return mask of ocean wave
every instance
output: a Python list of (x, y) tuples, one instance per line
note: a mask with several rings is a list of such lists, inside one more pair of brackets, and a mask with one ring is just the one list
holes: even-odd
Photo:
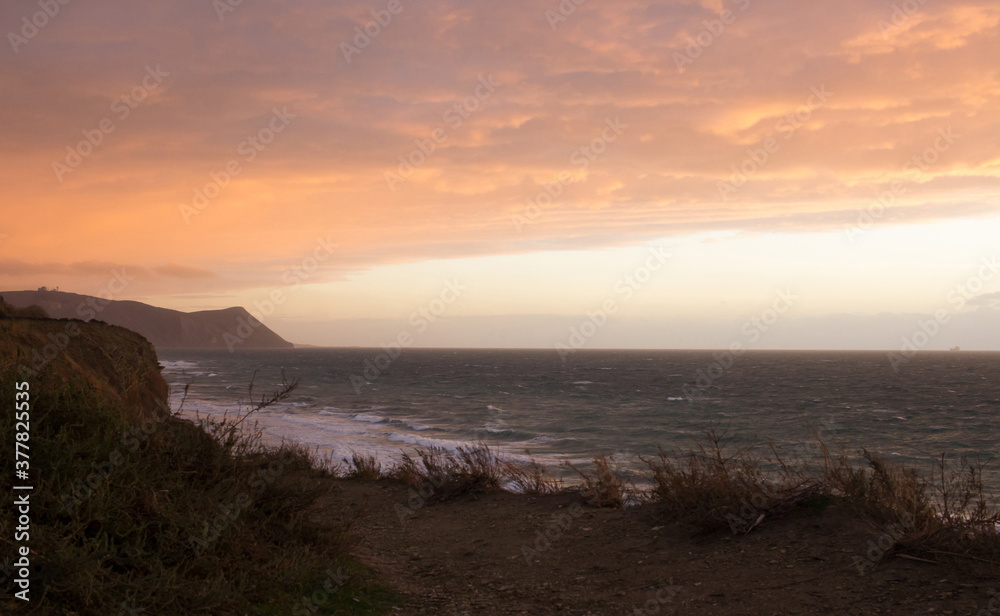
[(169, 361), (167, 360), (160, 360), (159, 362), (163, 367), (163, 372), (178, 372), (187, 370), (193, 368), (198, 367), (198, 363), (182, 360)]
[(356, 414), (352, 416), (351, 415), (350, 419), (361, 422), (374, 423), (383, 423), (389, 420), (388, 418), (380, 416), (374, 415)]

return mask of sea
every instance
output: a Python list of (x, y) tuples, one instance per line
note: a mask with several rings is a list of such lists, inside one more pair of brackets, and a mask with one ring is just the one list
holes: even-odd
[(683, 455), (714, 431), (732, 451), (741, 446), (766, 455), (774, 447), (786, 461), (814, 463), (820, 445), (855, 456), (864, 449), (930, 474), (943, 455), (952, 463), (964, 456), (982, 463), (988, 491), (1000, 494), (1000, 352), (920, 352), (907, 358), (882, 352), (748, 351), (738, 354), (711, 351), (581, 350), (561, 355), (555, 350), (524, 350), (301, 348), (274, 350), (158, 350), (163, 375), (171, 387), (171, 406), (184, 417), (219, 417), (239, 413), (281, 387), (283, 380), (299, 382), (290, 397), (253, 415), (268, 442), (293, 441), (305, 445), (318, 456), (338, 461), (357, 453), (373, 455), (389, 466), (404, 452), (434, 447), (450, 450), (486, 442), (510, 459), (538, 462), (570, 483), (575, 475), (567, 463), (583, 468), (597, 455), (611, 455), (626, 473), (644, 469), (640, 456)]

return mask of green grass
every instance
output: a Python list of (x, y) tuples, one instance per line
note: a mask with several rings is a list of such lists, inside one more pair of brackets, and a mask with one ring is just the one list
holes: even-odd
[[(0, 605), (1, 613), (130, 615), (135, 614), (293, 614), (305, 597), (325, 597), (321, 604), (314, 601), (303, 614), (385, 614), (395, 598), (346, 555), (352, 539), (345, 529), (315, 522), (308, 514), (316, 499), (328, 493), (328, 474), (315, 466), (307, 451), (297, 446), (263, 447), (258, 430), (247, 422), (245, 413), (218, 422), (202, 421), (200, 425), (167, 415), (138, 426), (124, 423), (125, 412), (101, 399), (85, 382), (72, 380), (32, 393), (30, 450), (34, 489), (31, 495), (31, 603), (14, 600), (12, 583), (8, 581)], [(15, 430), (12, 412), (0, 415), (0, 440), (12, 444)], [(0, 375), (0, 399), (14, 401), (14, 375)], [(13, 493), (6, 478), (1, 499), (3, 511), (12, 511)], [(14, 537), (13, 516), (0, 519), (0, 537)], [(330, 571), (350, 571), (345, 584), (327, 584)], [(294, 384), (272, 397), (277, 400), (291, 392)]]

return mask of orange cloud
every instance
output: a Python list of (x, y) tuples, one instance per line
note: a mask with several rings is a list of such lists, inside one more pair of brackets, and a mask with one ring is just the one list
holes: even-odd
[[(209, 4), (136, 2), (124, 7), (104, 0), (63, 13), (18, 51), (0, 59), (5, 98), (0, 124), (0, 181), (5, 187), (0, 249), (0, 283), (7, 287), (32, 286), (41, 275), (106, 277), (109, 267), (135, 267), (144, 294), (245, 288), (272, 283), (286, 265), (308, 252), (318, 237), (336, 237), (339, 251), (314, 280), (332, 280), (376, 264), (537, 250), (538, 246), (594, 247), (708, 229), (839, 229), (935, 141), (938, 130), (951, 128), (961, 137), (922, 172), (898, 207), (898, 221), (995, 215), (1000, 176), (994, 147), (1000, 137), (1000, 84), (995, 58), (1000, 10), (984, 1), (926, 5), (884, 34), (878, 23), (892, 20), (892, 9), (859, 0), (829, 5), (717, 1), (585, 3), (553, 28), (545, 14), (559, 3), (517, 5), (451, 0), (410, 3), (347, 61), (342, 48), (371, 22), (371, 5), (359, 3), (245, 3), (220, 20)], [(771, 137), (781, 146), (726, 199), (717, 188)], [(562, 174), (571, 178), (538, 218), (519, 230), (511, 220)], [(605, 122), (616, 117), (629, 126), (615, 141), (599, 144)], [(155, 67), (167, 74), (132, 107), (121, 99), (141, 91)], [(817, 86), (831, 91), (830, 100), (805, 114), (801, 110)], [(0, 6), (3, 23), (19, 23), (24, 5)], [(693, 41), (699, 53), (679, 70), (676, 59)], [(272, 124), (277, 109), (295, 115), (279, 133)], [(409, 165), (415, 168), (394, 186), (385, 179)], [(485, 77), (499, 83), (487, 97), (479, 86)], [(719, 31), (720, 11), (734, 15)], [(60, 174), (53, 164), (71, 165), (72, 171)]]

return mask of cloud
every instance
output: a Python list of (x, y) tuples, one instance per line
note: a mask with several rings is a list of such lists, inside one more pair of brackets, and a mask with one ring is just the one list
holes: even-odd
[(967, 301), (967, 305), (974, 307), (985, 308), (996, 310), (1000, 310), (1000, 292), (989, 293), (981, 294), (971, 298)]
[(0, 276), (8, 277), (23, 276), (53, 276), (60, 275), (83, 276), (110, 276), (113, 271), (123, 269), (122, 265), (117, 263), (88, 261), (67, 263), (32, 263), (20, 260), (6, 259), (0, 261)]
[[(153, 277), (149, 289), (167, 291), (182, 280), (229, 289), (265, 284), (271, 267), (308, 251), (317, 236), (332, 234), (342, 246), (336, 266), (325, 268), (322, 279), (386, 263), (536, 250), (540, 247), (599, 247), (700, 230), (840, 230), (895, 179), (907, 186), (885, 220), (900, 223), (995, 215), (1000, 176), (1000, 80), (995, 58), (1000, 12), (989, 2), (965, 0), (937, 7), (929, 3), (884, 36), (878, 22), (892, 19), (892, 7), (855, 0), (821, 6), (792, 2), (586, 2), (553, 29), (544, 13), (560, 5), (448, 0), (410, 2), (348, 63), (343, 50), (372, 20), (370, 2), (245, 2), (221, 21), (210, 3), (140, 1), (124, 6), (105, 0), (63, 11), (16, 53), (0, 55), (0, 77), (5, 85), (5, 112), (0, 118), (0, 181), (5, 185), (2, 255), (0, 274), (24, 281), (47, 272), (96, 276), (110, 264), (129, 263)], [(519, 231), (510, 220), (565, 170), (574, 178), (536, 221)], [(934, 145), (939, 130), (952, 128), (961, 138), (915, 174), (907, 165)], [(123, 102), (156, 66), (170, 74), (124, 114)], [(629, 126), (599, 153), (587, 152), (611, 117)], [(385, 178), (410, 156), (424, 161), (393, 191)], [(179, 211), (207, 190), (218, 194), (187, 223)], [(266, 133), (275, 107), (297, 115), (281, 134)], [(0, 22), (17, 24), (32, 5), (8, 3), (0, 8)], [(744, 166), (752, 170), (737, 191), (723, 195), (718, 188)], [(475, 94), (484, 76), (500, 82), (492, 96), (475, 102)], [(762, 165), (752, 161), (769, 137), (780, 146)], [(817, 87), (831, 92), (828, 102), (803, 113)], [(67, 164), (75, 150), (82, 160), (59, 181), (53, 163)], [(735, 17), (720, 33), (711, 26), (725, 7)], [(437, 129), (445, 134), (432, 152), (420, 154)], [(688, 54), (691, 44), (698, 54), (679, 70), (675, 54)], [(106, 119), (114, 129), (87, 146)], [(194, 266), (171, 265), (179, 255)]]
[(170, 263), (162, 266), (152, 268), (152, 272), (161, 276), (186, 279), (201, 278), (214, 278), (218, 275), (209, 270), (195, 267), (182, 265), (174, 263)]

